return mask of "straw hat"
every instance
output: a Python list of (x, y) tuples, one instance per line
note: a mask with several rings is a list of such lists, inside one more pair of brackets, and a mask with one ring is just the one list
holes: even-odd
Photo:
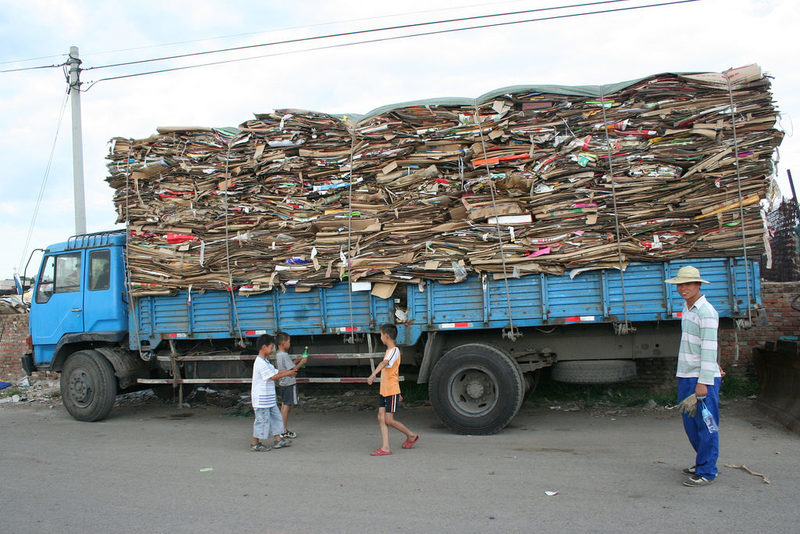
[(676, 276), (672, 278), (665, 280), (666, 283), (674, 284), (678, 284), (694, 282), (709, 283), (708, 281), (701, 278), (699, 270), (692, 266), (685, 266), (680, 268)]

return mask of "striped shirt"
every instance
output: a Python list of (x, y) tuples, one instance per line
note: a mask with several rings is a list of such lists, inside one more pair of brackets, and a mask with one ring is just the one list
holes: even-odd
[(717, 312), (702, 294), (689, 309), (684, 302), (682, 317), (682, 334), (679, 352), (676, 376), (680, 378), (690, 378), (697, 377), (699, 383), (710, 385), (714, 384), (714, 378), (721, 376), (717, 358), (718, 347), (717, 340), (717, 334), (719, 318)]
[(275, 382), (270, 378), (279, 372), (269, 361), (260, 356), (256, 356), (253, 366), (253, 374), (251, 388), (251, 403), (254, 408), (268, 408), (276, 405), (276, 395)]

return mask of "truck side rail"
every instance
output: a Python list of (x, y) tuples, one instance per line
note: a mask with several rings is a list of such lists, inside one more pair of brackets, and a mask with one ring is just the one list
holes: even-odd
[[(247, 384), (252, 382), (252, 377), (212, 378), (183, 378), (178, 375), (172, 378), (138, 378), (138, 384), (149, 385), (159, 385), (172, 384), (178, 386), (185, 384), (197, 385), (202, 384)], [(186, 362), (252, 361), (254, 361), (256, 354), (199, 354), (197, 355), (188, 355), (172, 356), (158, 355), (158, 360), (165, 361)], [(307, 358), (308, 362), (328, 362), (332, 360), (351, 360), (356, 359), (369, 360), (371, 371), (375, 371), (375, 361), (383, 358), (385, 354), (381, 352), (366, 353), (309, 354)], [(297, 383), (367, 383), (367, 377), (296, 377)], [(298, 354), (290, 354), (290, 360), (295, 361), (302, 355)], [(404, 382), (404, 377), (400, 375), (399, 380)], [(374, 381), (380, 382), (379, 375)]]
[(292, 285), (283, 291), (277, 289), (266, 293), (245, 295), (223, 291), (208, 291), (201, 293), (182, 291), (173, 296), (155, 296), (134, 298), (135, 312), (129, 318), (131, 348), (138, 351), (137, 340), (143, 349), (153, 349), (165, 340), (196, 339), (219, 339), (257, 336), (282, 330), (297, 335), (348, 334), (352, 333), (377, 332), (381, 324), (393, 321), (392, 300), (373, 297), (369, 291), (350, 292), (348, 283), (341, 283), (331, 288), (316, 288), (310, 291), (296, 291)]
[[(758, 261), (750, 260), (747, 266), (742, 258), (705, 258), (658, 262), (631, 262), (622, 275), (618, 269), (602, 269), (559, 275), (540, 274), (508, 279), (508, 292), (505, 281), (472, 275), (457, 285), (427, 281), (421, 286), (405, 286), (407, 321), (397, 324), (399, 345), (414, 345), (425, 332), (465, 329), (503, 329), (512, 321), (518, 327), (678, 320), (683, 301), (671, 285), (664, 283), (684, 265), (695, 265), (710, 283), (703, 286), (703, 292), (722, 317), (742, 317), (761, 305)], [(222, 291), (199, 293), (181, 292), (173, 296), (140, 297), (134, 300), (136, 313), (130, 315), (131, 348), (154, 349), (163, 341), (187, 339), (219, 339), (256, 336), (283, 330), (295, 336), (378, 332), (381, 323), (395, 323), (395, 301), (372, 296), (368, 291), (351, 293), (345, 281), (330, 288), (316, 288), (310, 291), (297, 291), (293, 288), (248, 296)]]
[[(746, 269), (743, 258), (714, 258), (673, 261), (666, 263), (631, 262), (624, 273), (624, 293), (622, 289), (622, 275), (618, 269), (605, 269), (582, 272), (572, 277), (567, 272), (561, 276), (541, 274), (508, 280), (508, 293), (504, 281), (474, 276), (458, 284), (448, 285), (427, 282), (425, 292), (408, 291), (409, 318), (415, 318), (406, 335), (411, 339), (425, 331), (448, 331), (464, 329), (501, 329), (509, 326), (509, 309), (515, 327), (532, 327), (562, 325), (677, 320), (684, 304), (673, 285), (666, 284), (665, 280), (674, 276), (682, 266), (693, 265), (699, 268), (702, 275), (710, 284), (703, 284), (703, 292), (722, 317), (746, 316), (748, 308), (755, 309), (761, 304), (758, 262), (750, 261)], [(750, 300), (746, 300), (749, 286)]]

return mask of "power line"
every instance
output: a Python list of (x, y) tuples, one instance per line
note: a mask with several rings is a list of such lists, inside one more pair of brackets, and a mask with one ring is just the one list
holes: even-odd
[[(302, 29), (349, 23), (383, 19), (403, 16), (437, 12), (467, 9), (477, 7), (484, 7), (491, 5), (518, 3), (525, 0), (506, 0), (504, 1), (474, 4), (444, 8), (397, 13), (372, 17), (365, 17), (313, 24), (280, 28), (253, 32), (248, 32), (190, 40), (169, 42), (159, 44), (93, 52), (83, 55), (91, 57), (115, 53), (166, 47), (178, 45), (227, 39)], [(62, 57), (66, 54), (55, 54), (24, 59), (8, 60), (0, 61), (0, 65), (15, 64), (54, 58)], [(13, 72), (21, 70), (30, 70), (38, 68), (48, 68), (54, 66), (41, 66), (39, 67), (2, 70), (1, 72)], [(62, 65), (53, 65), (57, 67)]]
[(581, 17), (585, 16), (611, 13), (696, 2), (701, 0), (676, 0), (667, 2), (587, 12), (559, 15), (514, 21), (499, 22), (495, 23), (417, 33), (398, 36), (387, 37), (309, 48), (300, 50), (280, 52), (255, 56), (210, 62), (206, 63), (184, 66), (103, 78), (90, 82), (86, 90), (101, 82), (191, 69), (279, 56), (316, 51), (354, 46), (365, 44), (451, 33), (472, 30), (483, 29), (535, 22)]
[(31, 219), (18, 269), (21, 273), (23, 263), (27, 254), (35, 224), (46, 187), (47, 182), (53, 162), (55, 150), (57, 145), (57, 141), (60, 129), (69, 98), (69, 91), (67, 91), (63, 102), (61, 108), (57, 122), (56, 129), (49, 157), (42, 180)]
[[(365, 17), (313, 24), (280, 28), (253, 32), (246, 32), (213, 37), (172, 42), (143, 46), (109, 50), (87, 53), (83, 57), (91, 57), (115, 53), (166, 47), (178, 45), (227, 39), (302, 29), (349, 23), (391, 18), (403, 16), (474, 8), (513, 3), (518, 3), (525, 0), (504, 0), (504, 1), (481, 3), (426, 10), (422, 10), (369, 17)], [(52, 54), (54, 55), (41, 56), (25, 59), (10, 60), (0, 61), (0, 65), (13, 64), (62, 57), (66, 54)], [(57, 67), (62, 65), (52, 65), (31, 68), (9, 69), (0, 72), (14, 72), (20, 70), (31, 70), (37, 68)], [(629, 0), (616, 0), (620, 1), (631, 1)]]
[(9, 69), (0, 70), (0, 73), (8, 73), (25, 71), (46, 69), (63, 67), (67, 63), (60, 63), (62, 64), (45, 65), (30, 67), (19, 68)]
[(597, 1), (567, 5), (515, 11), (509, 12), (448, 19), (390, 26), (386, 27), (337, 33), (318, 36), (290, 39), (250, 45), (245, 45), (212, 50), (152, 58), (88, 67), (82, 70), (93, 70), (126, 66), (206, 55), (259, 48), (287, 44), (293, 44), (310, 41), (340, 37), (349, 37), (364, 34), (444, 24), (491, 18), (505, 17), (538, 12), (550, 11), (624, 2), (628, 2), (632, 0), (601, 0)]
[[(350, 23), (392, 18), (411, 15), (459, 10), (503, 4), (518, 3), (526, 0), (506, 0), (502, 1), (463, 5), (444, 8), (397, 13), (370, 17), (364, 17), (312, 24), (271, 29), (251, 32), (247, 32), (204, 38), (142, 46), (88, 53), (86, 57), (115, 53), (166, 47), (178, 45), (228, 39), (288, 31)], [(46, 56), (40, 59), (59, 56)], [(29, 60), (20, 60), (19, 62)]]
[(42, 56), (25, 59), (12, 60), (8, 60), (0, 61), (0, 65), (16, 63), (24, 63), (32, 61), (36, 61), (46, 59), (50, 59), (64, 56), (64, 54), (55, 54), (53, 55)]

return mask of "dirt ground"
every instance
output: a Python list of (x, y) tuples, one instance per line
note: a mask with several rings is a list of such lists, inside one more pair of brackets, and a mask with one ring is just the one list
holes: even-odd
[[(452, 532), (684, 532), (710, 528), (732, 532), (797, 532), (800, 496), (800, 438), (762, 416), (747, 398), (728, 402), (722, 408), (720, 474), (714, 485), (704, 488), (685, 488), (680, 470), (694, 459), (676, 411), (655, 404), (642, 409), (600, 405), (587, 410), (578, 403), (526, 404), (510, 426), (494, 436), (458, 436), (445, 429), (424, 401), (401, 407), (397, 417), (422, 437), (412, 450), (401, 450), (402, 435), (393, 432), (391, 457), (368, 456), (380, 443), (372, 394), (357, 390), (330, 395), (305, 393), (304, 406), (293, 411), (290, 427), (299, 435), (290, 448), (255, 454), (248, 450), (253, 418), (228, 396), (207, 390), (188, 397), (187, 408), (165, 403), (145, 392), (120, 397), (109, 419), (94, 424), (74, 421), (60, 404), (55, 383), (22, 401), (0, 403), (0, 469), (3, 492), (0, 509), (4, 531), (45, 532), (127, 531), (138, 532)], [(728, 466), (745, 466), (770, 478), (768, 485), (762, 477)]]

